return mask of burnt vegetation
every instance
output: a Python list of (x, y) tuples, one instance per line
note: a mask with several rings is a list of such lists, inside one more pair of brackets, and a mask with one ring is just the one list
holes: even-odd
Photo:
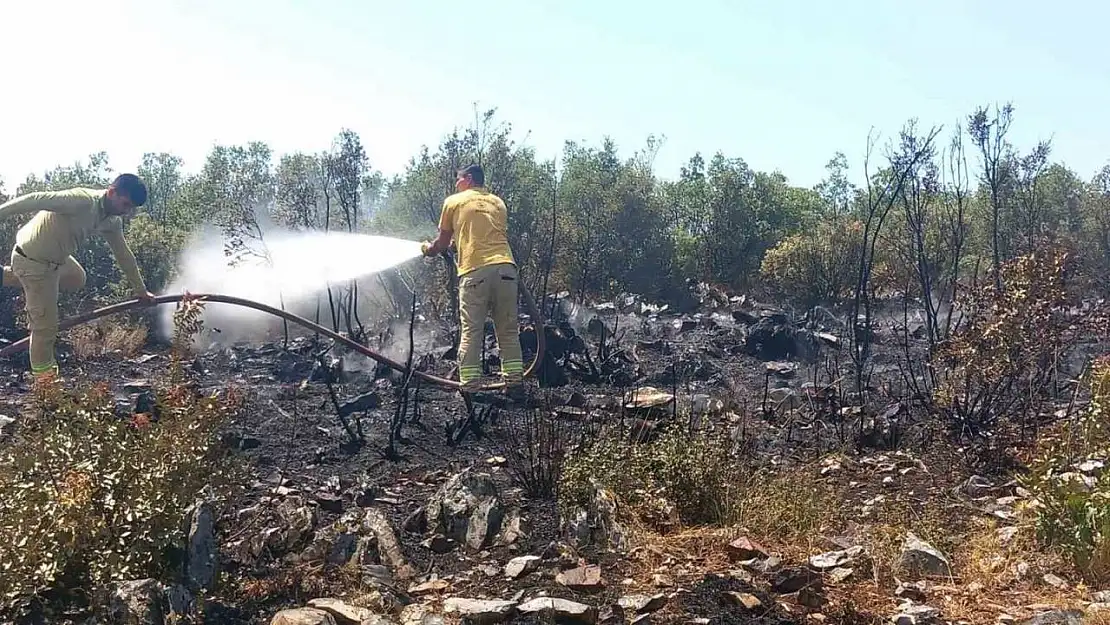
[[(483, 622), (535, 622), (546, 613), (581, 622), (782, 622), (1060, 622), (1110, 606), (1101, 590), (1110, 578), (1106, 412), (1110, 390), (1105, 302), (1110, 251), (1110, 165), (1089, 179), (1052, 160), (1050, 143), (1015, 147), (1008, 138), (1016, 111), (1009, 105), (981, 108), (943, 128), (908, 123), (891, 139), (869, 136), (865, 154), (833, 156), (825, 180), (809, 189), (725, 155), (694, 156), (672, 180), (654, 171), (655, 139), (627, 158), (609, 140), (593, 147), (569, 142), (560, 158), (543, 161), (489, 111), (414, 158), (404, 173), (389, 179), (371, 167), (358, 134), (344, 129), (326, 153), (274, 155), (265, 144), (216, 147), (196, 174), (171, 154), (148, 154), (138, 172), (151, 188), (151, 203), (127, 224), (127, 236), (152, 291), (170, 284), (189, 237), (209, 226), (225, 235), (229, 258), (267, 255), (266, 238), (274, 229), (384, 234), (413, 239), (430, 237), (458, 166), (477, 161), (509, 207), (511, 244), (544, 319), (521, 315), (520, 336), (529, 363), (542, 336), (546, 347), (523, 401), (494, 394), (460, 395), (426, 382), (417, 372), (454, 377), (458, 328), (454, 262), (416, 260), (377, 275), (322, 286), (312, 319), (393, 358), (400, 370), (371, 361), (300, 328), (275, 325), (268, 341), (205, 346), (204, 303), (188, 300), (178, 308), (172, 340), (161, 341), (147, 312), (65, 332), (60, 349), (66, 387), (32, 388), (23, 355), (6, 362), (5, 416), (0, 420), (0, 617), (17, 622), (269, 623), (434, 622), (437, 614)], [(87, 290), (62, 299), (63, 317), (118, 300), (127, 290), (104, 245), (95, 240), (78, 255), (90, 274)], [(106, 154), (19, 183), (13, 193), (80, 185), (105, 186), (111, 177)], [(8, 340), (23, 335), (21, 297), (0, 298), (0, 319)], [(489, 326), (482, 363), (497, 372), (498, 352)], [(10, 246), (17, 223), (6, 222), (0, 233)]]

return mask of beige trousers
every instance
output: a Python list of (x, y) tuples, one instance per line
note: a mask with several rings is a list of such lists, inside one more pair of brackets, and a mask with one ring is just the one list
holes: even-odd
[(481, 354), (487, 312), (492, 316), (498, 346), (500, 350), (502, 373), (509, 378), (519, 377), (523, 372), (518, 320), (518, 272), (514, 265), (505, 263), (482, 267), (460, 277), (459, 288), (460, 325), (459, 370), (460, 382), (465, 383), (479, 379), (482, 374)]
[(23, 290), (30, 336), (29, 351), (31, 369), (34, 374), (57, 370), (55, 355), (55, 345), (58, 332), (58, 301), (60, 291), (74, 291), (84, 287), (86, 280), (86, 271), (71, 255), (60, 265), (51, 262), (32, 260), (20, 254), (13, 249), (10, 268), (4, 267), (3, 286), (20, 286)]

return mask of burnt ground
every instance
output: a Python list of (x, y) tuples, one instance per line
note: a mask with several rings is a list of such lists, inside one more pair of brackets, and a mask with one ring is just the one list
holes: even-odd
[[(903, 398), (904, 355), (894, 334), (879, 337), (866, 396), (851, 394), (847, 362), (834, 325), (794, 324), (784, 314), (726, 298), (685, 316), (650, 312), (634, 300), (567, 311), (547, 327), (548, 359), (530, 388), (528, 406), (497, 396), (475, 398), (476, 426), (457, 434), (470, 413), (459, 395), (424, 384), (410, 390), (410, 408), (395, 458), (384, 452), (404, 376), (385, 368), (358, 364), (346, 354), (322, 353), (327, 345), (302, 336), (284, 350), (280, 342), (208, 351), (195, 357), (189, 373), (202, 388), (241, 387), (250, 402), (223, 436), (241, 469), (233, 496), (217, 507), (222, 583), (206, 603), (207, 622), (266, 623), (281, 609), (303, 606), (316, 597), (338, 597), (403, 622), (442, 612), (448, 598), (509, 600), (519, 604), (541, 595), (564, 598), (597, 608), (600, 622), (633, 622), (618, 601), (629, 595), (664, 596), (649, 618), (658, 623), (885, 622), (900, 611), (935, 608), (944, 620), (994, 623), (1004, 614), (1022, 620), (1058, 608), (1085, 606), (1090, 594), (1051, 558), (1022, 545), (1028, 523), (1020, 522), (1020, 491), (1007, 467), (1010, 450), (951, 444), (942, 425), (914, 410)], [(807, 501), (784, 481), (761, 518), (783, 511), (781, 525), (821, 516), (802, 540), (788, 527), (767, 536), (750, 527), (684, 527), (667, 533), (641, 532), (628, 550), (576, 544), (561, 525), (555, 500), (528, 498), (511, 476), (523, 445), (520, 428), (532, 414), (566, 423), (569, 429), (605, 423), (638, 423), (645, 429), (699, 412), (728, 432), (747, 465), (806, 472), (830, 499)], [(467, 469), (490, 476), (513, 537), (499, 536), (478, 548), (444, 542), (433, 528), (419, 528), (420, 513), (450, 478)], [(163, 349), (149, 344), (142, 353), (63, 362), (70, 378), (110, 381), (124, 404), (143, 394), (143, 382), (168, 361)], [(382, 512), (398, 536), (408, 575), (378, 547), (371, 555), (350, 554), (368, 530), (356, 527), (372, 509)], [(951, 574), (908, 576), (896, 570), (909, 530), (949, 557)], [(807, 557), (864, 545), (866, 556), (845, 559), (852, 576), (813, 575)], [(437, 348), (419, 362), (438, 375), (452, 375), (451, 349)], [(509, 580), (501, 570), (513, 557), (540, 556), (537, 571)], [(602, 580), (572, 587), (558, 574), (598, 564)], [(677, 397), (677, 405), (645, 406), (631, 391), (648, 387)], [(366, 439), (355, 445), (337, 417), (336, 402)], [(24, 389), (11, 372), (4, 401), (13, 401)], [(763, 545), (755, 552), (738, 552), (734, 541), (746, 537)], [(1065, 578), (1063, 588), (1043, 582), (1047, 572)], [(547, 622), (519, 613), (511, 622)], [(790, 585), (792, 576), (808, 580), (801, 591)], [(1013, 526), (1005, 546), (993, 538)]]

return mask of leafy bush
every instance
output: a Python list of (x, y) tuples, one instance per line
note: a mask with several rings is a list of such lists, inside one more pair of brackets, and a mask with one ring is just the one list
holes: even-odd
[(717, 525), (740, 525), (761, 536), (774, 539), (791, 539), (811, 537), (837, 513), (838, 503), (831, 489), (806, 468), (777, 471), (750, 468), (733, 452), (734, 446), (725, 428), (705, 427), (692, 431), (684, 427), (673, 426), (666, 429), (653, 441), (638, 444), (626, 429), (599, 434), (593, 442), (577, 449), (567, 457), (560, 481), (559, 502), (564, 511), (588, 506), (592, 491), (592, 481), (614, 493), (638, 522), (664, 533), (686, 526)]
[(1068, 314), (1080, 295), (1068, 281), (1071, 257), (1067, 250), (1059, 246), (1045, 245), (1008, 263), (1001, 270), (1003, 287), (1000, 291), (991, 283), (968, 292), (961, 303), (962, 325), (952, 339), (941, 345), (934, 357), (935, 369), (945, 372), (934, 393), (935, 405), (951, 417), (954, 426), (960, 433), (983, 434), (1002, 420), (1023, 419), (1038, 414), (1045, 401), (1050, 399), (1061, 357), (1073, 345), (1082, 330), (1084, 319), (1074, 318)]
[[(39, 595), (76, 589), (95, 593), (111, 581), (160, 575), (174, 560), (167, 556), (183, 545), (182, 516), (204, 486), (217, 484), (223, 467), (216, 431), (241, 403), (234, 391), (223, 397), (198, 395), (175, 375), (158, 393), (158, 412), (119, 416), (109, 386), (103, 382), (74, 392), (65, 392), (55, 381), (36, 385), (32, 409), (23, 413), (15, 436), (0, 453), (0, 545), (0, 609), (12, 609)], [(179, 316), (184, 328), (199, 314), (199, 307), (188, 302)]]
[(1110, 473), (1105, 465), (1110, 459), (1110, 430), (1106, 421), (1110, 413), (1110, 358), (1104, 357), (1095, 363), (1090, 373), (1091, 403), (1067, 429), (1065, 437), (1051, 439), (1023, 479), (1024, 486), (1033, 494), (1037, 536), (1048, 546), (1060, 549), (1069, 557), (1080, 572), (1095, 582), (1110, 579)]
[(612, 491), (634, 510), (642, 521), (658, 529), (671, 527), (679, 523), (694, 524), (719, 522), (725, 518), (740, 477), (737, 465), (730, 456), (728, 440), (722, 440), (720, 433), (710, 431), (691, 433), (681, 427), (670, 427), (651, 443), (638, 443), (626, 432), (620, 431), (604, 434), (571, 455), (564, 466), (560, 486), (560, 503), (566, 507), (587, 505), (591, 490), (591, 478)]
[(826, 302), (837, 302), (849, 296), (855, 284), (858, 264), (863, 245), (862, 224), (857, 220), (818, 222), (813, 229), (788, 236), (765, 254), (761, 266), (761, 276), (776, 295), (810, 306)]

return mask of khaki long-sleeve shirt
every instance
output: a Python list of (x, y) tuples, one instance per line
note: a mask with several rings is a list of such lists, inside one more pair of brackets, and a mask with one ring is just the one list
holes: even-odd
[(63, 264), (91, 232), (96, 232), (105, 239), (135, 294), (143, 294), (146, 288), (135, 258), (124, 238), (121, 217), (105, 214), (104, 197), (107, 191), (84, 188), (75, 188), (62, 191), (28, 193), (0, 205), (0, 219), (31, 213), (35, 216), (17, 232), (16, 243), (29, 259)]

